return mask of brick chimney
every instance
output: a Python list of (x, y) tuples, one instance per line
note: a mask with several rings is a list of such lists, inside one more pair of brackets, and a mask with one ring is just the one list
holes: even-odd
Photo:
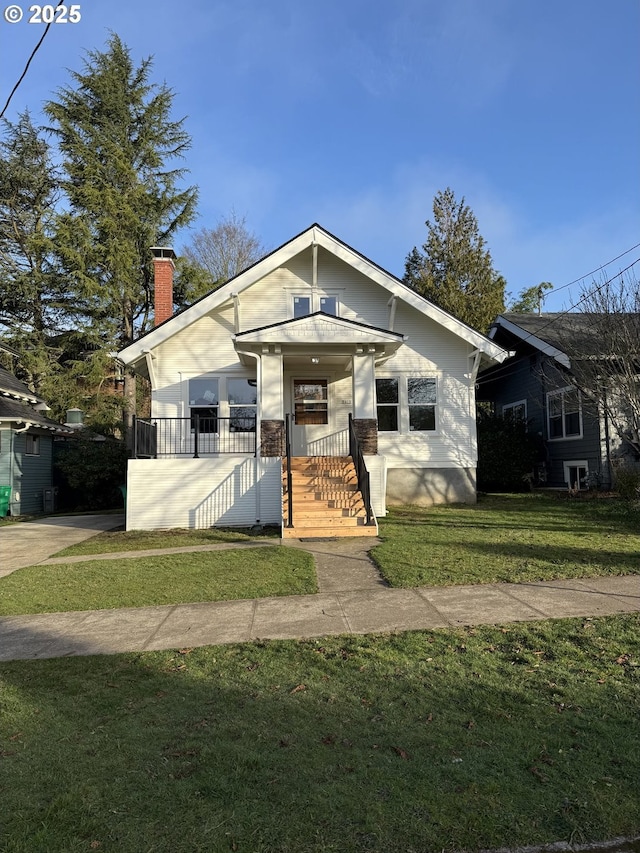
[(156, 326), (173, 316), (173, 274), (175, 270), (174, 260), (177, 256), (172, 248), (164, 247), (151, 247), (154, 258), (154, 325)]

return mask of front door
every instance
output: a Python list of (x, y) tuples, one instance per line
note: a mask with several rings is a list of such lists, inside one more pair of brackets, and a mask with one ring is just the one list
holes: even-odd
[(314, 379), (293, 379), (293, 400), (294, 410), (292, 444), (292, 448), (294, 456), (302, 456), (323, 455), (319, 450), (321, 439), (327, 435), (329, 422), (328, 383), (327, 379), (312, 378)]

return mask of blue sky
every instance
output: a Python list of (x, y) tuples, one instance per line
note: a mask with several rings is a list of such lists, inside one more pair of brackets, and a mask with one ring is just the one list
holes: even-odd
[[(546, 280), (559, 288), (612, 261), (602, 273), (610, 276), (640, 257), (640, 249), (626, 252), (640, 241), (640, 0), (327, 0), (321, 5), (291, 0), (197, 0), (182, 4), (165, 0), (134, 0), (122, 5), (95, 0), (80, 4), (80, 23), (53, 24), (7, 111), (10, 121), (27, 107), (38, 122), (42, 104), (70, 81), (68, 69), (81, 70), (85, 50), (102, 50), (111, 30), (130, 48), (135, 63), (152, 54), (154, 81), (167, 83), (175, 92), (174, 118), (186, 117), (185, 126), (194, 141), (185, 163), (200, 192), (198, 227), (211, 227), (234, 208), (269, 248), (275, 248), (315, 221), (400, 278), (408, 251), (424, 242), (435, 193), (449, 186), (474, 210), (482, 234), (511, 294)], [(19, 2), (25, 18), (12, 25), (0, 19), (0, 100), (3, 105), (44, 28), (28, 21), (29, 3)], [(579, 283), (549, 296), (544, 310), (565, 310), (580, 298)], [(174, 246), (178, 252), (190, 234), (186, 231)]]

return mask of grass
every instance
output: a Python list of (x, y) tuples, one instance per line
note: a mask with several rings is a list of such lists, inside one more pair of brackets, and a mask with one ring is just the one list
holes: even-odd
[(637, 724), (640, 707), (639, 615), (598, 619), (558, 620), (509, 626), (290, 642), (270, 642), (166, 652), (0, 664), (0, 792), (4, 806), (0, 843), (3, 853), (77, 853), (93, 850), (122, 853), (277, 853), (410, 853), (503, 847), (563, 840), (578, 843), (632, 835), (640, 831), (640, 741)]
[(640, 514), (627, 503), (613, 499), (587, 501), (562, 499), (539, 494), (484, 496), (476, 506), (446, 506), (427, 509), (416, 507), (393, 507), (386, 518), (380, 519), (380, 533), (383, 543), (372, 550), (371, 556), (391, 586), (405, 587), (503, 582), (519, 582), (560, 578), (640, 573)]
[(75, 556), (99, 554), (133, 550), (140, 550), (240, 542), (241, 543), (252, 540), (279, 537), (279, 529), (265, 530), (258, 536), (252, 536), (248, 529), (219, 528), (199, 529), (175, 529), (160, 531), (121, 530), (105, 531), (89, 539), (60, 551), (56, 556)]
[(193, 553), (115, 560), (101, 560), (25, 568), (0, 579), (0, 616), (18, 614), (131, 607), (313, 593), (318, 591), (312, 556), (298, 549), (275, 546), (202, 553)]

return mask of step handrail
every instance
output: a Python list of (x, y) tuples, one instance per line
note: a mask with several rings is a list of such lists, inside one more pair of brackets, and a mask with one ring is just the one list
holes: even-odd
[(292, 487), (291, 452), (291, 441), (290, 414), (286, 414), (285, 423), (285, 444), (287, 475), (287, 524), (285, 525), (289, 528), (294, 528), (293, 519), (293, 491)]
[(370, 498), (370, 476), (365, 464), (361, 446), (355, 431), (352, 413), (349, 413), (349, 419), (348, 423), (349, 433), (349, 452), (354, 464), (356, 471), (358, 484), (358, 488), (362, 495), (366, 513), (366, 523), (368, 526), (374, 524), (373, 515)]

